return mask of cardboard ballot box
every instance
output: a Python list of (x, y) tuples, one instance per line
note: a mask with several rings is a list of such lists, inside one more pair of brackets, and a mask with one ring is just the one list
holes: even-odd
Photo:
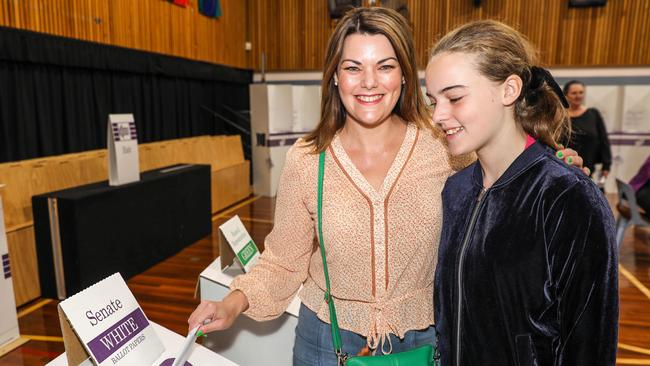
[(120, 274), (115, 273), (58, 304), (58, 311), (65, 348), (65, 362), (71, 365), (126, 366), (172, 366), (176, 357), (180, 360), (194, 360), (199, 365), (207, 364), (230, 365), (234, 364), (220, 357), (199, 358), (203, 352), (197, 352), (196, 333), (191, 333), (184, 339), (150, 322)]
[[(193, 366), (200, 366), (204, 365), (217, 366), (237, 366), (237, 364), (214, 352), (200, 345), (196, 344), (188, 361)], [(163, 361), (172, 357), (183, 342), (184, 338), (168, 329), (154, 322), (150, 322), (153, 328), (166, 350), (158, 359), (160, 365)], [(49, 363), (46, 366), (69, 366), (65, 352)], [(89, 360), (81, 366), (92, 366), (93, 364)]]
[[(240, 316), (229, 330), (210, 333), (203, 343), (204, 346), (218, 353), (242, 366), (284, 366), (292, 364), (293, 346), (300, 305), (300, 301), (296, 296), (290, 304), (285, 314), (274, 320), (262, 322), (255, 321), (245, 316)], [(200, 274), (199, 285), (201, 300), (221, 300), (229, 291), (229, 286), (235, 276), (244, 273), (236, 260), (230, 267), (221, 271), (221, 258), (219, 257)], [(264, 360), (261, 364), (260, 360)]]

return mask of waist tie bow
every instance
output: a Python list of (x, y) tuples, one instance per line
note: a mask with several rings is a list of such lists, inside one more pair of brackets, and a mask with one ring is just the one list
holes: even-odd
[[(372, 351), (373, 356), (379, 348), (383, 354), (392, 354), (392, 343), (390, 337), (390, 332), (403, 339), (404, 335), (399, 333), (396, 326), (396, 319), (395, 306), (390, 306), (383, 299), (379, 299), (377, 302), (368, 304), (371, 310), (371, 320), (369, 326), (367, 341), (367, 347)], [(388, 302), (394, 302), (401, 299), (392, 299)]]

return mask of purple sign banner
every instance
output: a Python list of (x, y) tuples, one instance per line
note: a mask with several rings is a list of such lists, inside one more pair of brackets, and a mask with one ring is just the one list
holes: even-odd
[(111, 355), (125, 346), (133, 338), (150, 325), (142, 310), (138, 306), (138, 308), (117, 322), (112, 326), (92, 340), (87, 344), (98, 363), (101, 363)]

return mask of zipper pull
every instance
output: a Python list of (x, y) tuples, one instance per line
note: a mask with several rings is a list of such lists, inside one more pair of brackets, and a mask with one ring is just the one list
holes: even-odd
[(477, 202), (480, 202), (484, 195), (487, 191), (487, 189), (486, 188), (482, 188), (477, 198)]

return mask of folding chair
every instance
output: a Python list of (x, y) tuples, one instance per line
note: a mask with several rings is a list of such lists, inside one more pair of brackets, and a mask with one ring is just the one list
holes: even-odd
[(616, 182), (618, 190), (618, 199), (617, 208), (619, 215), (617, 222), (616, 235), (616, 239), (617, 249), (620, 250), (625, 231), (630, 225), (635, 225), (641, 227), (646, 227), (650, 226), (650, 219), (637, 204), (634, 189), (629, 184), (616, 178)]

